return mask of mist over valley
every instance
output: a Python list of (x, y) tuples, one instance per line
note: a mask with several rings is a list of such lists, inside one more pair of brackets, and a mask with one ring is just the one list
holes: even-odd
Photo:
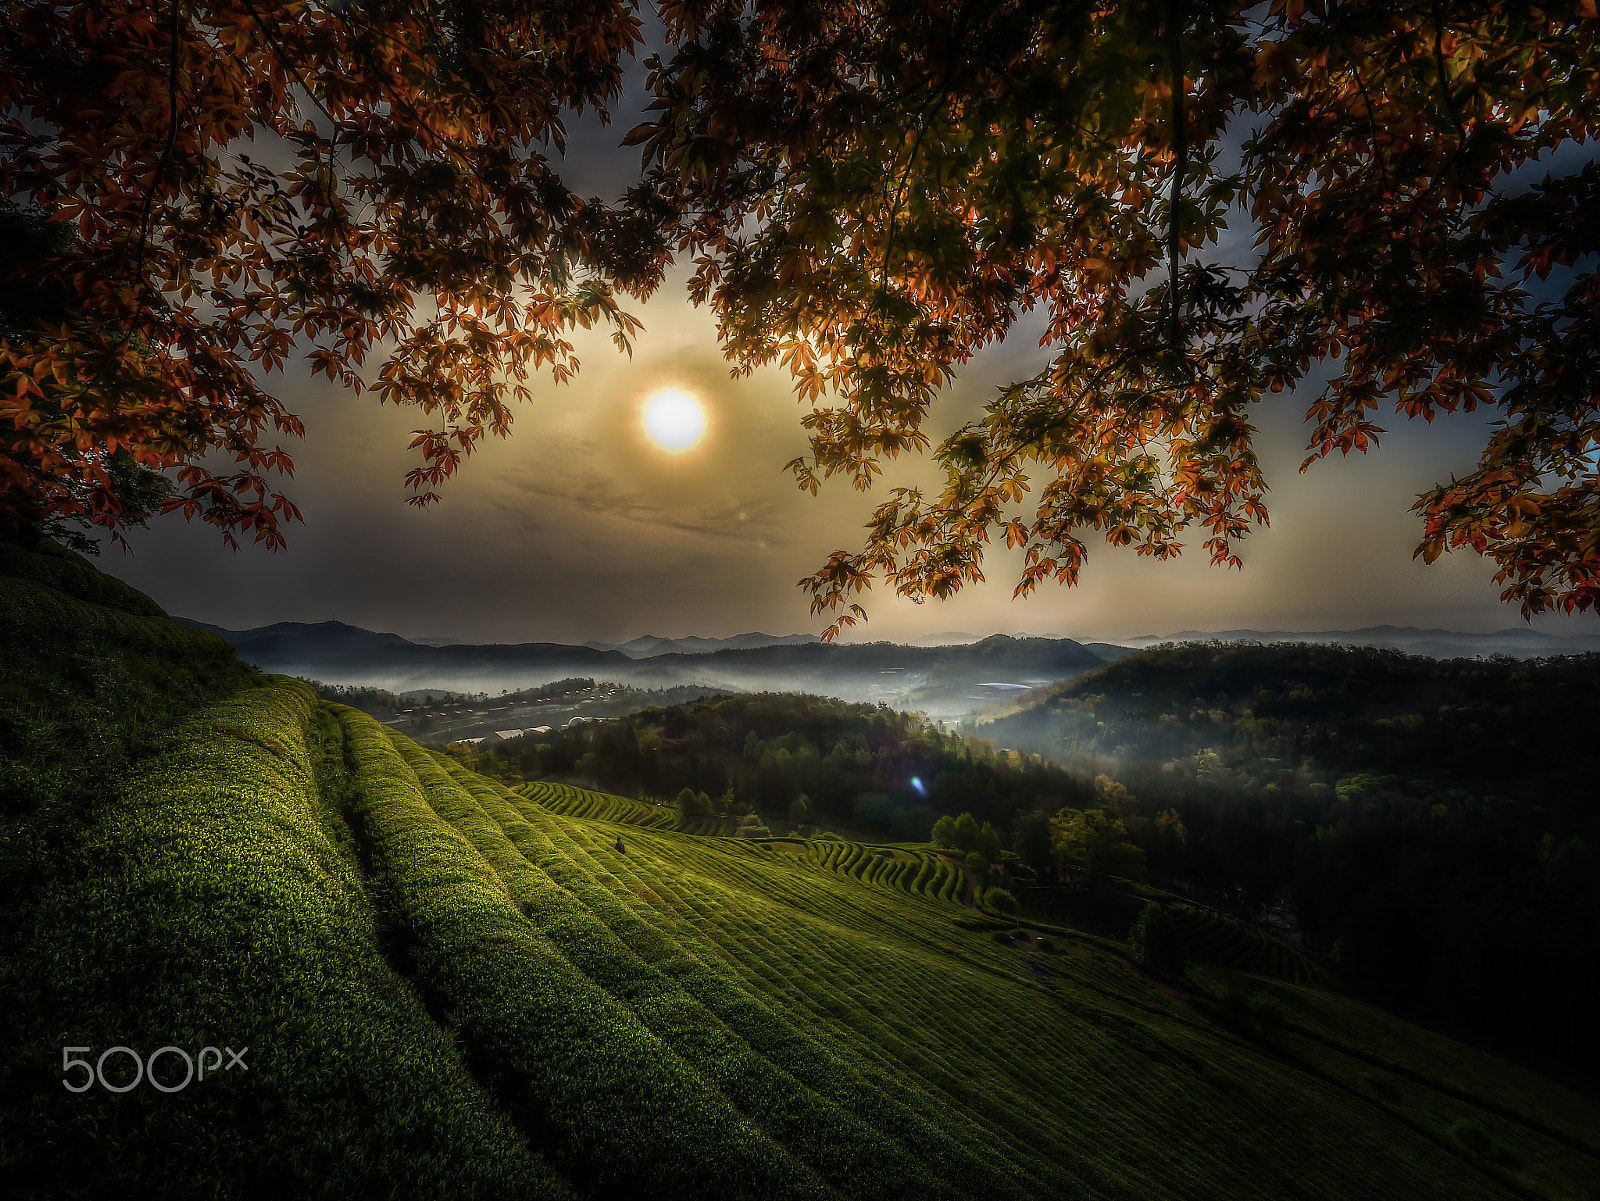
[(1080, 641), (1057, 636), (951, 633), (909, 644), (886, 642), (821, 642), (814, 634), (768, 635), (757, 631), (727, 638), (641, 636), (627, 642), (471, 644), (444, 638), (413, 640), (336, 621), (313, 623), (288, 622), (234, 631), (179, 617), (180, 623), (221, 635), (248, 662), (261, 669), (342, 686), (377, 688), (400, 695), (426, 692), (495, 695), (532, 689), (569, 677), (587, 677), (644, 692), (686, 688), (733, 692), (802, 692), (855, 702), (881, 703), (943, 721), (994, 710), (1032, 690), (1072, 679), (1138, 649), (1183, 642), (1350, 645), (1389, 649), (1436, 659), (1506, 656), (1525, 658), (1600, 651), (1600, 636), (1560, 636), (1523, 628), (1488, 634), (1388, 626), (1339, 631), (1190, 630), (1111, 641)]
[[(226, 638), (245, 660), (266, 671), (342, 685), (375, 687), (399, 694), (428, 690), (490, 694), (522, 690), (567, 677), (586, 676), (647, 691), (692, 686), (736, 692), (806, 692), (851, 701), (879, 702), (941, 718), (955, 717), (1026, 690), (1074, 677), (1107, 661), (1100, 654), (1069, 639), (990, 637), (967, 645), (924, 647), (879, 643), (823, 644), (813, 636), (772, 637), (755, 633), (732, 639), (637, 640), (652, 646), (646, 655), (636, 643), (620, 647), (542, 643), (499, 645), (428, 645), (339, 623), (283, 623), (246, 631), (230, 631), (188, 622)], [(677, 644), (731, 642), (710, 650), (679, 650)]]

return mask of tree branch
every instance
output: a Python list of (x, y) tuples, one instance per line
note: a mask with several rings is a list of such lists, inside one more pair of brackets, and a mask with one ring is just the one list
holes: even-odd
[(1183, 19), (1182, 0), (1168, 0), (1166, 19), (1166, 38), (1172, 81), (1172, 129), (1174, 156), (1174, 169), (1169, 206), (1168, 252), (1169, 262), (1169, 344), (1175, 354), (1183, 351), (1182, 313), (1179, 292), (1179, 272), (1181, 257), (1181, 229), (1180, 208), (1182, 189), (1188, 161), (1183, 54)]

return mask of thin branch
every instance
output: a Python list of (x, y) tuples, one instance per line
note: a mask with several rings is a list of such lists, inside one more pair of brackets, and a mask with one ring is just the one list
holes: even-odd
[[(1443, 54), (1442, 41), (1444, 30), (1444, 18), (1442, 0), (1433, 0), (1432, 7), (1434, 22), (1434, 55), (1439, 74), (1440, 88), (1446, 109), (1462, 143), (1466, 142), (1467, 134), (1450, 92), (1447, 68)], [(1459, 182), (1459, 167), (1457, 166), (1458, 184)]]
[[(880, 292), (887, 292), (893, 242), (899, 207), (925, 133), (930, 114), (936, 113), (949, 93), (955, 71), (953, 63), (947, 62), (937, 92), (922, 108), (916, 137), (912, 145), (905, 168), (897, 184), (890, 210), (880, 281)], [(957, 28), (957, 41), (964, 34), (971, 9), (969, 4), (964, 4), (960, 12)]]
[(169, 34), (170, 50), (169, 79), (169, 126), (163, 150), (153, 171), (141, 211), (139, 242), (134, 270), (134, 279), (148, 297), (148, 285), (142, 275), (155, 194), (161, 178), (169, 164), (175, 144), (178, 122), (179, 30), (180, 0), (172, 0), (170, 8)]
[(1183, 20), (1182, 0), (1168, 0), (1166, 19), (1166, 39), (1172, 78), (1172, 118), (1174, 153), (1174, 168), (1169, 206), (1169, 228), (1168, 233), (1170, 329), (1168, 343), (1175, 354), (1183, 351), (1182, 313), (1179, 292), (1179, 273), (1181, 257), (1181, 226), (1180, 209), (1183, 185), (1188, 163), (1188, 150), (1185, 105), (1185, 83), (1182, 42)]
[(891, 268), (892, 250), (898, 213), (905, 187), (915, 163), (926, 128), (926, 124), (920, 124), (910, 150), (906, 164), (897, 183), (891, 203), (887, 227), (884, 254), (881, 266), (879, 287), (880, 293), (887, 293), (889, 272)]
[[(168, 75), (169, 93), (169, 125), (163, 150), (153, 169), (141, 210), (138, 247), (131, 280), (145, 302), (150, 300), (151, 288), (144, 276), (144, 264), (156, 191), (169, 165), (174, 148), (178, 126), (179, 42), (180, 0), (172, 0), (169, 21), (170, 62)], [(120, 338), (105, 350), (96, 379), (103, 384), (110, 378), (115, 357), (127, 346), (135, 333), (136, 323), (130, 314)]]
[(1385, 163), (1378, 145), (1379, 137), (1373, 113), (1372, 102), (1358, 64), (1353, 64), (1352, 75), (1363, 101), (1365, 114), (1373, 147), (1373, 158), (1377, 166), (1386, 191), (1392, 188)]
[(244, 6), (256, 23), (257, 28), (276, 55), (280, 64), (295, 81), (313, 105), (330, 122), (331, 132), (328, 142), (328, 169), (332, 178), (336, 162), (336, 144), (341, 128), (340, 123), (325, 106), (290, 59), (250, 0), (243, 0)]

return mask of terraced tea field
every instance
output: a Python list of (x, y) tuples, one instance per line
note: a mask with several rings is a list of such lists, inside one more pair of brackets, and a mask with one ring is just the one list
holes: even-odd
[[(1218, 980), (1276, 996), (1286, 1025), (1264, 1042), (1242, 1037), (1125, 966), (1102, 939), (1001, 943), (959, 899), (963, 873), (930, 852), (841, 842), (710, 838), (671, 829), (670, 811), (556, 785), (513, 792), (292, 681), (277, 677), (174, 723), (119, 787), (70, 820), (41, 811), (22, 832), (50, 841), (32, 885), (11, 890), (0, 974), (10, 1019), (0, 1094), (0, 1171), (10, 1196), (850, 1198), (1374, 1198), (1585, 1198), (1600, 1179), (1600, 1108), (1565, 1089), (1308, 982), (1210, 969)], [(194, 1048), (248, 1046), (248, 1067), (167, 1092), (117, 1074), (79, 1094), (63, 1088), (63, 1048)]]
[[(752, 841), (783, 853), (800, 856), (804, 861), (866, 884), (894, 888), (941, 900), (954, 900), (961, 896), (968, 881), (967, 873), (948, 858), (930, 850), (868, 844), (836, 839), (765, 838)], [(655, 829), (699, 833), (712, 822), (694, 822), (684, 830), (673, 810), (562, 783), (530, 781), (517, 790), (521, 797), (535, 801), (550, 812), (569, 817), (589, 818)]]
[(562, 783), (542, 781), (531, 781), (519, 787), (518, 792), (554, 811), (573, 817), (602, 820), (662, 829), (675, 829), (679, 827), (679, 816), (671, 806), (653, 805), (642, 801), (593, 791)]
[(1249, 928), (1233, 918), (1196, 905), (1186, 905), (1172, 910), (1172, 917), (1190, 957), (1229, 968), (1281, 978), (1292, 982), (1334, 987), (1334, 982), (1324, 969), (1282, 942)]

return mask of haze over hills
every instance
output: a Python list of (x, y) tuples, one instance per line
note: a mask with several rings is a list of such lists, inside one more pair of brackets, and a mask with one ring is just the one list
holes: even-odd
[[(1331, 644), (1382, 647), (1440, 659), (1506, 654), (1516, 657), (1539, 657), (1600, 651), (1600, 631), (1592, 635), (1553, 635), (1526, 627), (1507, 628), (1491, 633), (1473, 633), (1437, 628), (1401, 627), (1387, 624), (1354, 629), (1302, 631), (1242, 628), (1222, 630), (1185, 629), (1172, 633), (1101, 639), (1081, 636), (1075, 641), (1107, 660), (1115, 660), (1129, 651), (1167, 643), (1194, 641)], [(960, 630), (915, 639), (909, 644), (924, 647), (951, 646), (980, 642), (984, 636)], [(1063, 635), (1019, 632), (1010, 635), (1018, 639), (1059, 639)]]
[(399, 692), (430, 688), (469, 692), (515, 691), (570, 676), (588, 676), (649, 689), (694, 685), (736, 691), (807, 691), (854, 701), (880, 701), (940, 718), (958, 717), (1002, 701), (1026, 689), (1065, 680), (1139, 649), (1163, 643), (1190, 641), (1347, 644), (1380, 647), (1441, 659), (1505, 654), (1523, 658), (1600, 651), (1600, 637), (1559, 637), (1528, 629), (1510, 629), (1491, 634), (1386, 626), (1344, 631), (1185, 630), (1171, 635), (1147, 635), (1111, 642), (1080, 643), (1069, 638), (995, 634), (982, 639), (951, 633), (913, 645), (878, 642), (823, 644), (813, 634), (772, 635), (754, 632), (726, 638), (644, 636), (621, 644), (468, 644), (437, 637), (423, 642), (333, 621), (312, 624), (288, 622), (236, 631), (180, 618), (187, 625), (217, 633), (230, 642), (244, 659), (265, 670), (341, 684), (373, 686)]
[[(938, 717), (955, 717), (1025, 689), (1071, 678), (1104, 662), (1103, 657), (1071, 640), (993, 636), (964, 646), (910, 647), (888, 643), (824, 644), (811, 635), (776, 637), (755, 633), (732, 639), (642, 639), (620, 647), (542, 643), (486, 645), (426, 645), (337, 622), (283, 623), (238, 632), (187, 620), (183, 623), (225, 637), (245, 660), (266, 671), (314, 678), (326, 683), (373, 686), (399, 692), (430, 688), (469, 692), (513, 691), (570, 676), (589, 676), (645, 688), (699, 685), (735, 691), (807, 691), (854, 701), (881, 701)], [(658, 643), (739, 643), (765, 639), (765, 645), (726, 645), (709, 650), (661, 649)]]
[(800, 645), (819, 642), (818, 636), (809, 634), (774, 636), (756, 631), (727, 638), (706, 638), (694, 636), (679, 638), (668, 638), (650, 635), (642, 636), (620, 644), (591, 641), (582, 645), (599, 650), (618, 650), (632, 658), (646, 658), (668, 653), (709, 653), (726, 649), (748, 649), (778, 645)]
[[(1438, 659), (1477, 657), (1498, 654), (1526, 658), (1600, 651), (1600, 635), (1555, 635), (1524, 627), (1510, 627), (1488, 633), (1384, 624), (1356, 629), (1301, 631), (1275, 629), (1183, 630), (1173, 633), (1091, 641), (1071, 639), (1109, 662), (1133, 650), (1173, 642), (1195, 641), (1334, 644), (1387, 648)], [(820, 639), (808, 633), (783, 636), (751, 633), (720, 639), (694, 637), (672, 638), (645, 636), (620, 644), (593, 641), (583, 645), (596, 649), (615, 649), (637, 659), (672, 653), (708, 653), (720, 650), (817, 643)], [(978, 643), (995, 636), (961, 631), (950, 631), (897, 644), (925, 648), (956, 647)], [(1019, 631), (1001, 635), (1021, 641), (1063, 640), (1063, 635)], [(418, 640), (433, 645), (459, 644), (453, 639)]]
[(1600, 652), (1600, 635), (1557, 636), (1525, 627), (1506, 628), (1492, 633), (1471, 633), (1434, 628), (1428, 629), (1382, 625), (1351, 630), (1331, 631), (1301, 631), (1238, 629), (1219, 631), (1185, 630), (1165, 635), (1146, 635), (1115, 640), (1122, 646), (1138, 649), (1161, 644), (1192, 641), (1313, 643), (1366, 646), (1400, 650), (1407, 653), (1443, 659), (1503, 654), (1521, 658)]

